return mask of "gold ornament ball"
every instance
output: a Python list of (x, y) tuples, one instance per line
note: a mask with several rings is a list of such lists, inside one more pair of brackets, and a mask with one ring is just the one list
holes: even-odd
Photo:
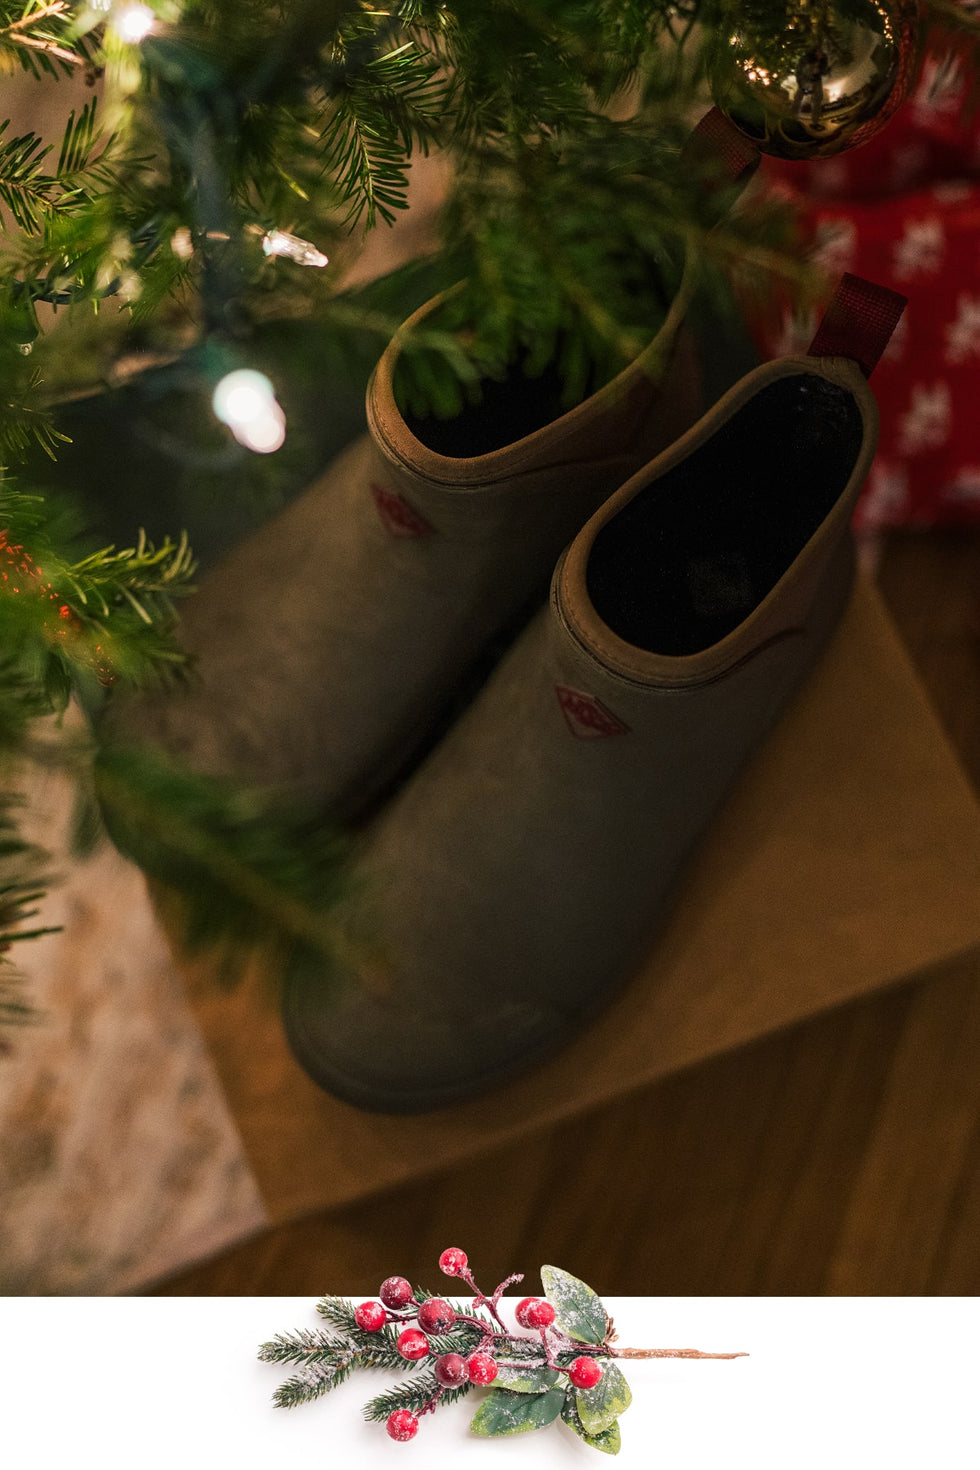
[(918, 8), (915, 0), (788, 0), (780, 27), (774, 30), (770, 18), (764, 30), (750, 21), (734, 19), (727, 34), (720, 40), (712, 77), (715, 101), (733, 123), (765, 153), (784, 159), (804, 160), (831, 156), (866, 143), (885, 126), (907, 95), (916, 70), (918, 43)]

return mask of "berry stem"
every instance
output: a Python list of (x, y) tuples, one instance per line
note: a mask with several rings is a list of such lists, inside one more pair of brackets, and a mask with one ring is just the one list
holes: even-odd
[[(632, 1359), (653, 1358), (716, 1359), (733, 1359), (750, 1355), (746, 1352), (714, 1353), (691, 1349), (672, 1349), (662, 1348), (654, 1349), (620, 1348), (607, 1347), (602, 1350), (604, 1355), (614, 1358)], [(583, 1346), (583, 1353), (591, 1350)]]
[(474, 1293), (474, 1307), (485, 1306), (502, 1330), (507, 1331), (498, 1310), (500, 1297), (507, 1286), (524, 1280), (523, 1273), (514, 1273), (498, 1285), (492, 1297), (488, 1298), (480, 1291), (469, 1265), (458, 1274), (470, 1286)]
[(500, 1320), (497, 1314), (497, 1310), (501, 1296), (508, 1286), (521, 1282), (524, 1278), (523, 1273), (513, 1273), (499, 1284), (493, 1293), (492, 1302), (487, 1304), (495, 1317)]
[(418, 1417), (428, 1413), (434, 1412), (444, 1392), (444, 1387), (440, 1385), (421, 1408), (418, 1412)]
[(487, 1322), (473, 1315), (462, 1313), (455, 1313), (455, 1323), (464, 1323), (478, 1329), (484, 1335), (484, 1339), (489, 1341), (499, 1338), (500, 1334), (494, 1331)]
[(421, 1304), (413, 1300), (400, 1308), (385, 1308), (388, 1323), (396, 1325), (408, 1323), (416, 1319)]
[(568, 1370), (562, 1368), (555, 1359), (554, 1353), (550, 1339), (554, 1334), (549, 1332), (547, 1327), (539, 1329), (547, 1365), (551, 1369), (560, 1372), (565, 1372)]

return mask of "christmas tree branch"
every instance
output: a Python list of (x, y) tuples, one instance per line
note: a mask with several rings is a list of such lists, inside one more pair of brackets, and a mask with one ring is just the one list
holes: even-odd
[(346, 848), (337, 833), (327, 830), (311, 831), (308, 815), (280, 809), (262, 794), (188, 771), (150, 750), (112, 746), (98, 752), (94, 769), (95, 789), (115, 841), (151, 874), (183, 895), (185, 941), (191, 948), (228, 938), (245, 945), (284, 941), (302, 944), (331, 959), (344, 951), (342, 940), (328, 912), (345, 870)]
[(0, 5), (0, 55), (4, 54), (35, 76), (39, 69), (52, 76), (67, 75), (90, 63), (92, 51), (91, 42), (76, 30), (80, 8), (63, 0), (37, 4), (34, 0), (27, 0), (27, 4), (19, 6), (8, 4)]

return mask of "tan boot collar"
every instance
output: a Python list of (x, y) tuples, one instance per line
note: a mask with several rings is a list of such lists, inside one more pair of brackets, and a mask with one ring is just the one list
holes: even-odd
[[(877, 403), (860, 368), (850, 359), (801, 356), (779, 358), (748, 373), (696, 424), (660, 456), (626, 482), (589, 520), (559, 563), (553, 585), (553, 604), (568, 633), (589, 653), (622, 677), (654, 686), (682, 688), (713, 681), (773, 641), (796, 632), (793, 615), (798, 605), (805, 606), (805, 592), (817, 579), (832, 549), (847, 535), (856, 500), (869, 471), (876, 447), (878, 419)], [(847, 485), (823, 523), (777, 583), (743, 622), (721, 641), (693, 655), (671, 656), (652, 653), (624, 641), (599, 617), (588, 594), (586, 573), (590, 554), (599, 531), (639, 493), (699, 447), (759, 391), (778, 379), (806, 373), (820, 376), (852, 392), (865, 428), (861, 448)]]
[(395, 402), (393, 389), (394, 369), (401, 350), (401, 337), (431, 315), (452, 293), (442, 293), (418, 309), (395, 336), (379, 362), (368, 387), (366, 404), (369, 429), (382, 453), (404, 471), (431, 484), (464, 491), (508, 479), (562, 460), (566, 445), (576, 441), (592, 420), (601, 417), (647, 378), (658, 378), (661, 366), (669, 360), (671, 348), (686, 315), (693, 288), (693, 268), (689, 258), (680, 284), (661, 328), (644, 351), (609, 383), (565, 414), (535, 432), (496, 451), (468, 458), (449, 458), (428, 448), (412, 434)]

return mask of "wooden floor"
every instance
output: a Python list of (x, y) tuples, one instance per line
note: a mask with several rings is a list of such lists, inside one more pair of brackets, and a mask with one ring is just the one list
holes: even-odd
[[(980, 966), (975, 962), (840, 1010), (665, 1082), (654, 1089), (446, 1174), (331, 1214), (276, 1228), (165, 1284), (164, 1294), (267, 1294), (370, 1293), (392, 1272), (426, 1283), (437, 1282), (436, 1256), (449, 1243), (465, 1247), (483, 1285), (517, 1269), (533, 1274), (544, 1261), (564, 1266), (608, 1294), (974, 1294), (980, 1291)], [(938, 713), (980, 793), (980, 532), (892, 535), (883, 546), (878, 582)]]

